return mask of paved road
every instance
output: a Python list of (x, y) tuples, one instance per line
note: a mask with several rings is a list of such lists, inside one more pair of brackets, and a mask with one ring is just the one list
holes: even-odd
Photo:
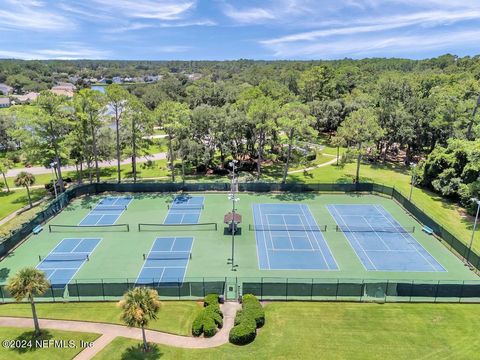
[[(39, 166), (34, 166), (36, 167), (10, 169), (5, 176), (10, 177), (14, 177), (22, 171), (26, 171), (31, 173), (35, 175), (43, 174), (47, 174), (51, 173), (52, 169)], [(151, 160), (153, 161), (166, 159), (166, 153), (159, 153), (155, 154), (149, 155), (145, 157), (137, 158), (137, 163), (143, 163)], [(99, 162), (99, 167), (105, 167), (116, 166), (116, 160), (112, 160), (110, 161), (105, 161)], [(76, 170), (75, 166), (63, 166), (61, 171), (74, 171)], [(126, 159), (121, 161), (122, 165), (131, 163), (131, 159)]]
[[(140, 328), (130, 328), (120, 325), (101, 323), (76, 321), (40, 319), (39, 322), (41, 328), (68, 331), (84, 332), (102, 334), (94, 343), (92, 347), (86, 349), (76, 356), (74, 360), (85, 360), (90, 359), (94, 356), (110, 343), (114, 338), (119, 336), (137, 340), (143, 340)], [(221, 305), (221, 309), (224, 315), (224, 324), (222, 328), (213, 338), (199, 338), (176, 335), (150, 330), (146, 330), (147, 342), (183, 348), (196, 348), (196, 349), (216, 347), (227, 343), (230, 330), (233, 326), (236, 312), (241, 308), (240, 304), (232, 302), (228, 302)], [(29, 318), (5, 317), (0, 317), (0, 327), (12, 327), (29, 328), (33, 327), (33, 320)]]

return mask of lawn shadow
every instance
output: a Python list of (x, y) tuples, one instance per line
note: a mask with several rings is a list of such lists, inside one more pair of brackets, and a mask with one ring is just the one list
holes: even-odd
[(296, 192), (283, 192), (285, 193), (276, 194), (272, 195), (274, 199), (276, 199), (282, 201), (294, 201), (298, 202), (303, 200), (314, 199), (316, 194), (311, 192), (302, 192), (298, 193)]
[(28, 331), (23, 333), (14, 340), (19, 343), (26, 343), (30, 342), (33, 344), (30, 346), (21, 346), (13, 348), (12, 350), (20, 354), (24, 354), (29, 352), (33, 352), (42, 348), (36, 346), (36, 341), (47, 341), (53, 338), (53, 335), (47, 330), (43, 329), (38, 337), (35, 335), (35, 331)]
[(160, 358), (164, 355), (156, 344), (149, 344), (149, 350), (146, 352), (143, 351), (143, 344), (137, 344), (139, 345), (132, 346), (128, 348), (122, 353), (121, 358), (123, 360), (155, 360)]

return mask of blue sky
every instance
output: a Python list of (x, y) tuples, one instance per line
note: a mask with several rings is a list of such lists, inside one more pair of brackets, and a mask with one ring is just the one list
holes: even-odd
[(256, 59), (327, 59), (377, 57), (426, 58), (448, 53), (460, 56), (480, 54), (480, 0), (266, 0), (262, 1), (240, 0), (48, 0), (0, 0), (0, 58), (45, 59), (128, 59), (164, 60), (169, 59), (189, 60), (193, 59), (218, 60), (243, 58)]

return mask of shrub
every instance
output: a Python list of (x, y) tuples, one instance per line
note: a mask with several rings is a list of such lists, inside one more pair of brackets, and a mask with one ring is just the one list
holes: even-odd
[[(242, 297), (242, 311), (236, 316), (254, 318), (257, 328), (262, 327), (265, 323), (265, 313), (263, 308), (261, 304), (255, 296), (250, 294), (247, 294)], [(235, 322), (237, 322), (237, 317), (236, 317)], [(241, 322), (240, 318), (238, 321)]]
[(245, 318), (242, 322), (232, 328), (229, 335), (229, 341), (234, 344), (239, 345), (243, 345), (247, 344), (251, 342), (255, 339), (256, 335), (256, 325), (254, 320), (249, 318)]
[(204, 316), (203, 327), (204, 336), (207, 337), (211, 337), (215, 335), (217, 331), (217, 325), (215, 321), (212, 317), (208, 316)]
[(209, 305), (204, 309), (208, 309), (206, 310), (210, 311), (214, 312), (218, 314), (223, 318), (223, 313), (221, 312), (219, 304), (211, 304), (213, 305)]
[(203, 333), (204, 319), (204, 313), (202, 310), (196, 317), (193, 322), (192, 327), (192, 335), (195, 336), (199, 336)]
[(205, 316), (213, 319), (216, 324), (219, 328), (222, 328), (223, 326), (223, 318), (220, 314), (216, 312), (209, 306), (204, 309)]
[(210, 305), (220, 304), (218, 298), (220, 297), (216, 294), (209, 294), (205, 296), (204, 302), (204, 306), (206, 307)]

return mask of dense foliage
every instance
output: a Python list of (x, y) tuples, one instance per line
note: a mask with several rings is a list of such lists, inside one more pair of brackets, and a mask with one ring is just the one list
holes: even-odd
[(265, 323), (265, 315), (263, 307), (255, 296), (251, 294), (246, 294), (242, 296), (242, 309), (237, 314), (235, 318), (234, 326), (231, 330), (229, 336), (229, 341), (234, 344), (241, 345), (247, 344), (253, 341), (256, 336), (256, 329), (262, 327)]
[(211, 337), (215, 335), (217, 331), (217, 328), (223, 328), (223, 315), (220, 309), (219, 302), (217, 294), (208, 294), (204, 300), (204, 307), (197, 315), (193, 322), (192, 327), (192, 336), (201, 336), (202, 334), (206, 337)]
[[(78, 91), (73, 99), (57, 98), (44, 91), (33, 106), (14, 107), (0, 116), (0, 153), (21, 148), (23, 157), (30, 163), (66, 163), (78, 165), (80, 180), (85, 167), (91, 181), (98, 180), (97, 161), (132, 158), (132, 177), (136, 179), (136, 158), (149, 152), (149, 141), (146, 137), (158, 126), (167, 134), (169, 160), (172, 180), (176, 180), (174, 169), (179, 167), (182, 177), (190, 173), (221, 172), (231, 158), (241, 159), (259, 180), (267, 163), (277, 163), (284, 168), (283, 182), (293, 161), (305, 156), (298, 143), (315, 142), (317, 134), (327, 134), (335, 145), (348, 147), (345, 159), (357, 160), (359, 179), (361, 162), (401, 162), (408, 165), (426, 160), (421, 184), (442, 194), (459, 200), (468, 207), (466, 199), (477, 195), (477, 174), (467, 167), (467, 174), (462, 174), (464, 165), (459, 168), (444, 164), (431, 169), (429, 163), (453, 146), (467, 149), (478, 136), (480, 129), (475, 111), (480, 90), (480, 58), (446, 56), (420, 61), (400, 59), (377, 59), (329, 61), (279, 61), (275, 62), (243, 60), (219, 62), (199, 61), (195, 62), (97, 61), (0, 61), (0, 80), (14, 87), (17, 92), (46, 89), (55, 83), (75, 78)], [(141, 77), (149, 75), (161, 76), (158, 82), (108, 86), (105, 95), (84, 88), (90, 78), (111, 78), (115, 76)], [(472, 152), (466, 161), (470, 163), (474, 157)]]

